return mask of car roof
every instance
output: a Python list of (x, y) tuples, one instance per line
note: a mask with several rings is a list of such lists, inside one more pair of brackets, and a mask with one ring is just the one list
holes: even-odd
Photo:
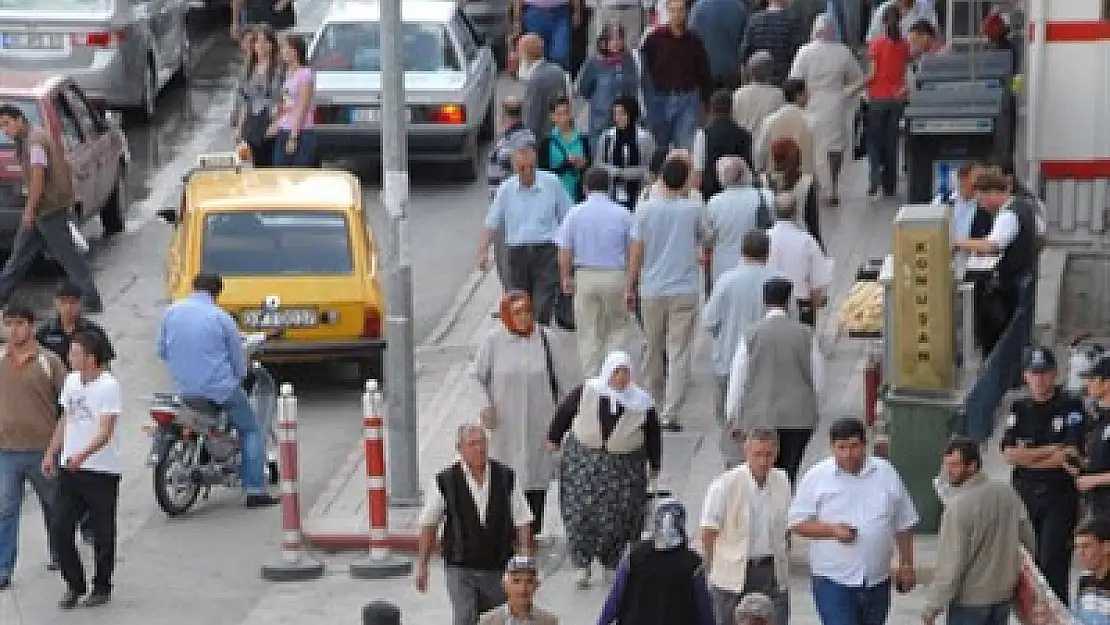
[[(429, 21), (434, 22), (447, 22), (456, 13), (458, 5), (454, 0), (405, 0), (401, 3), (402, 21), (413, 22)], [(353, 0), (345, 1), (341, 0), (332, 6), (324, 20), (325, 25), (328, 22), (374, 22), (379, 20), (381, 6), (379, 0)]]
[(0, 97), (41, 97), (67, 78), (53, 74), (31, 72), (4, 71), (0, 73)]
[(346, 171), (308, 168), (248, 168), (237, 170), (229, 169), (194, 170), (188, 177), (186, 185), (189, 209), (232, 211), (237, 210), (338, 209), (360, 206), (361, 191), (357, 178)]

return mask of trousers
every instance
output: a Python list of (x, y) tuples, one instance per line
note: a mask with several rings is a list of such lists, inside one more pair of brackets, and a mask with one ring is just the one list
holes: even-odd
[(21, 227), (16, 233), (10, 254), (0, 273), (0, 304), (5, 304), (22, 281), (37, 259), (46, 251), (60, 264), (70, 281), (79, 287), (85, 298), (99, 300), (100, 296), (96, 288), (88, 261), (76, 247), (68, 223), (68, 211), (63, 210), (37, 216), (32, 228)]
[(75, 542), (78, 523), (87, 514), (89, 526), (93, 536), (94, 569), (92, 584), (94, 591), (107, 593), (111, 591), (115, 562), (117, 527), (117, 511), (120, 476), (116, 474), (83, 470), (72, 471), (61, 468), (57, 479), (56, 500), (56, 518), (50, 534), (62, 576), (69, 588), (79, 594), (86, 594), (88, 587), (85, 572)]
[(660, 418), (663, 423), (677, 423), (689, 385), (692, 347), (698, 312), (698, 294), (641, 298), (643, 324), (646, 342), (645, 376), (649, 392), (661, 407)]
[(505, 603), (507, 599), (502, 583), (502, 572), (481, 570), (448, 565), (444, 569), (445, 580), (453, 614), (453, 625), (476, 625), (481, 614)]
[(532, 298), (535, 319), (542, 324), (549, 324), (553, 322), (557, 300), (560, 294), (559, 275), (556, 246), (552, 243), (512, 245), (507, 248), (508, 289), (521, 290), (527, 292)]
[(604, 355), (616, 349), (628, 350), (633, 320), (625, 302), (625, 272), (619, 269), (600, 269), (578, 268), (575, 272), (575, 291), (573, 302), (579, 355), (582, 362), (583, 374), (588, 377), (597, 374)]
[(779, 453), (775, 465), (786, 472), (792, 484), (797, 484), (797, 479), (807, 446), (813, 434), (813, 429), (791, 429), (779, 428), (777, 432), (779, 440)]

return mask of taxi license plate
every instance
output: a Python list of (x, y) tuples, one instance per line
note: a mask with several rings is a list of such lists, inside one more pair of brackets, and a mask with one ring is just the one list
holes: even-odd
[(254, 309), (243, 312), (242, 317), (243, 325), (250, 328), (294, 328), (313, 327), (318, 325), (318, 315), (315, 310), (307, 309), (265, 310)]
[[(351, 123), (379, 123), (381, 120), (381, 112), (380, 108), (352, 108), (350, 114)], [(406, 108), (406, 121), (411, 122), (411, 109)]]
[(60, 33), (26, 33), (0, 32), (0, 50), (64, 50), (67, 42), (65, 35)]

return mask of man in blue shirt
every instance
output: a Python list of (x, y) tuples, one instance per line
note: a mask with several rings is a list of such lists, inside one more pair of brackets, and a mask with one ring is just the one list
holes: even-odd
[(242, 338), (233, 318), (215, 303), (223, 288), (223, 281), (219, 275), (200, 273), (193, 280), (193, 294), (173, 304), (165, 311), (158, 337), (158, 356), (168, 366), (180, 396), (202, 398), (221, 406), (239, 433), (242, 444), (242, 481), (248, 508), (272, 506), (281, 500), (266, 493), (264, 466), (266, 459), (266, 444), (242, 382), (247, 373), (248, 364), (244, 353)]
[(558, 230), (571, 206), (571, 202), (559, 178), (552, 173), (537, 170), (535, 142), (531, 136), (520, 135), (512, 149), (513, 174), (500, 185), (490, 206), (480, 239), (478, 251), (478, 266), (483, 271), (488, 270), (490, 262), (489, 249), (495, 235), (499, 230), (503, 232), (507, 249), (506, 267), (508, 275), (506, 290), (523, 290), (531, 295), (538, 322), (546, 325), (553, 321), (560, 293), (556, 243)]

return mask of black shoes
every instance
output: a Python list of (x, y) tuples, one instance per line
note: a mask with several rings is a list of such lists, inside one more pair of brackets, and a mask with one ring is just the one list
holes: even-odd
[(273, 506), (280, 503), (280, 498), (267, 494), (254, 494), (246, 496), (246, 508), (260, 508)]
[(59, 608), (65, 610), (71, 610), (77, 606), (83, 593), (79, 593), (75, 590), (69, 589), (63, 595), (58, 604)]
[(102, 606), (110, 602), (111, 598), (111, 593), (107, 591), (98, 591), (94, 590), (85, 600), (83, 603), (84, 607), (91, 608)]

